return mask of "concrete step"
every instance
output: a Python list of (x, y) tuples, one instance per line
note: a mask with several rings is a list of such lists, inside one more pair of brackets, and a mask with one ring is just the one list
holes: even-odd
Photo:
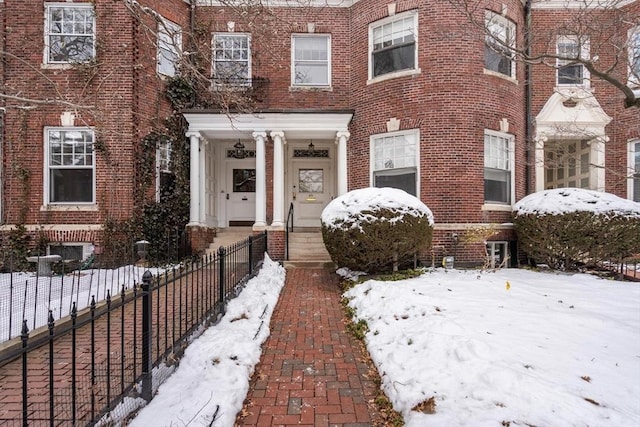
[(222, 246), (228, 246), (234, 243), (247, 239), (252, 233), (252, 227), (230, 227), (228, 228), (218, 229), (213, 242), (209, 246), (206, 251), (207, 255), (215, 252)]
[(321, 233), (318, 231), (313, 232), (295, 232), (289, 234), (289, 262), (312, 263), (331, 263), (331, 259), (324, 244)]

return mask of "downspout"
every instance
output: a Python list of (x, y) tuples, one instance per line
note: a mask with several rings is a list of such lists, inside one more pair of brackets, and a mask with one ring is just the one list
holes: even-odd
[[(532, 142), (533, 130), (532, 108), (531, 103), (532, 96), (531, 65), (528, 61), (524, 61), (525, 70), (525, 142), (526, 146), (525, 153), (525, 191), (528, 195), (531, 191), (531, 173), (532, 169), (531, 162), (531, 158), (535, 159), (535, 147)], [(531, 51), (531, 0), (526, 0), (524, 7), (525, 23), (524, 40), (525, 46), (524, 46), (526, 58), (530, 57)]]

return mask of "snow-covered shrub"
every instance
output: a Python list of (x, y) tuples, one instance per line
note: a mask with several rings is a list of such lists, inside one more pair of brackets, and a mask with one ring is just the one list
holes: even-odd
[(395, 261), (401, 266), (413, 261), (415, 255), (431, 246), (433, 231), (433, 216), (429, 208), (417, 198), (401, 190), (392, 188), (367, 188), (351, 191), (331, 201), (324, 210), (321, 217), (323, 239), (331, 258), (338, 266), (373, 273), (391, 270)]
[(640, 252), (640, 204), (608, 193), (574, 188), (563, 188), (538, 192), (525, 197), (514, 206), (514, 225), (521, 248), (537, 263), (544, 263), (555, 269), (571, 270), (582, 264), (593, 265), (601, 261), (620, 260)]

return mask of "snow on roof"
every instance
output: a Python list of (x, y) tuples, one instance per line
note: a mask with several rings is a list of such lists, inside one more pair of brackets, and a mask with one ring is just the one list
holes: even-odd
[(582, 211), (593, 212), (596, 214), (618, 214), (626, 216), (640, 218), (640, 203), (625, 199), (609, 193), (577, 188), (561, 188), (542, 191), (528, 195), (515, 204), (514, 211), (517, 215), (536, 214), (547, 214), (554, 215)]
[(339, 224), (349, 219), (358, 218), (358, 222), (369, 222), (374, 218), (363, 212), (387, 208), (392, 208), (397, 209), (404, 215), (411, 215), (417, 217), (428, 217), (430, 225), (433, 225), (433, 215), (431, 211), (422, 201), (400, 189), (390, 188), (380, 188), (370, 187), (351, 191), (331, 201), (324, 209), (321, 216), (322, 223), (327, 226), (335, 227)]

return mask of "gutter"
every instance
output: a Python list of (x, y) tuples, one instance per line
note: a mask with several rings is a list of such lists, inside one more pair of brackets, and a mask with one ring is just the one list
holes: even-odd
[[(531, 190), (531, 159), (535, 154), (535, 148), (531, 139), (533, 135), (532, 103), (531, 63), (524, 62), (525, 68), (525, 142), (526, 146), (525, 155), (525, 190), (526, 194), (530, 194)], [(529, 57), (531, 52), (531, 7), (532, 0), (526, 0), (524, 7), (525, 23), (524, 39), (526, 56)]]

